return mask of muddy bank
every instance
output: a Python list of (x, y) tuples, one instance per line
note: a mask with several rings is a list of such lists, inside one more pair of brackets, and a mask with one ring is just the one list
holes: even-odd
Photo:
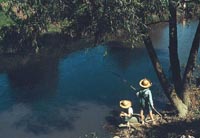
[(125, 128), (127, 127), (121, 128), (117, 127), (117, 126), (112, 128), (111, 126), (107, 128), (111, 130), (112, 132), (113, 138), (115, 137), (116, 138), (180, 138), (181, 136), (185, 136), (187, 137), (192, 136), (196, 138), (199, 138), (200, 136), (199, 127), (200, 129), (200, 117), (196, 118), (193, 118), (181, 119), (177, 117), (173, 116), (169, 116), (163, 119), (159, 121), (158, 120), (156, 125), (147, 124), (143, 125), (135, 125), (135, 127), (131, 127), (131, 129)]
[(173, 118), (169, 118), (167, 119), (163, 119), (163, 121), (159, 123), (156, 124), (158, 125), (146, 125), (129, 129), (125, 128), (117, 128), (115, 133), (112, 135), (122, 138), (179, 138), (182, 136), (192, 136), (196, 138), (199, 138), (200, 136), (199, 128), (200, 126), (200, 119), (185, 119)]
[[(198, 88), (193, 88), (191, 89), (192, 93), (192, 99), (191, 97), (192, 106), (190, 111), (187, 117), (185, 118), (180, 118), (177, 116), (176, 111), (172, 110), (174, 108), (171, 108), (171, 110), (167, 110), (160, 112), (162, 115), (162, 119), (159, 115), (155, 115), (156, 120), (157, 118), (156, 125), (152, 125), (151, 123), (147, 123), (144, 125), (133, 125), (130, 130), (126, 127), (121, 128), (119, 126), (118, 128), (119, 120), (116, 124), (112, 125), (108, 125), (108, 128), (113, 135), (113, 138), (199, 138), (200, 136), (200, 130), (199, 132), (200, 124), (200, 89)], [(118, 120), (117, 113), (115, 113), (115, 121)]]

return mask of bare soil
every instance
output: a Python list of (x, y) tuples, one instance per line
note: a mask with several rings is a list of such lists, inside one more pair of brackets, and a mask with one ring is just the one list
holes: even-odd
[(192, 105), (190, 109), (190, 111), (187, 117), (185, 118), (179, 118), (174, 110), (166, 111), (162, 111), (161, 114), (163, 115), (162, 118), (158, 115), (155, 115), (156, 120), (157, 118), (156, 125), (152, 125), (151, 123), (147, 123), (144, 125), (136, 125), (130, 129), (126, 127), (122, 128), (117, 127), (117, 126), (114, 128), (110, 126), (107, 128), (113, 133), (113, 137), (128, 138), (200, 138), (200, 89), (198, 88), (195, 88), (191, 89), (191, 101)]

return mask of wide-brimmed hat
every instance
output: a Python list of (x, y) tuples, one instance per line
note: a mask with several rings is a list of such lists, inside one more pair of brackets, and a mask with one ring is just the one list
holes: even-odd
[(145, 78), (143, 79), (139, 82), (139, 85), (144, 88), (148, 88), (152, 86), (152, 82), (146, 78)]
[(128, 100), (121, 100), (120, 103), (120, 107), (123, 108), (127, 109), (128, 108), (132, 106), (132, 102)]

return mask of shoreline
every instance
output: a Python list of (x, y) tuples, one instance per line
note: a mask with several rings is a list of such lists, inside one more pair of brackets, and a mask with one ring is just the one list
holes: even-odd
[[(175, 115), (177, 114), (172, 110), (167, 111), (163, 111), (160, 113), (164, 116), (162, 118), (157, 120), (156, 125), (147, 124), (143, 125), (135, 126), (136, 127), (130, 129), (126, 128), (121, 128), (117, 127), (113, 128), (113, 138), (162, 138), (183, 138), (181, 137), (188, 138), (199, 138), (200, 136), (199, 127), (200, 129), (200, 109), (199, 107), (200, 103), (199, 98), (200, 100), (200, 88), (192, 88), (191, 91), (193, 91), (193, 94), (198, 95), (194, 98), (196, 99), (192, 99), (192, 108), (187, 117), (188, 118), (181, 118)], [(155, 118), (159, 116), (154, 114)]]

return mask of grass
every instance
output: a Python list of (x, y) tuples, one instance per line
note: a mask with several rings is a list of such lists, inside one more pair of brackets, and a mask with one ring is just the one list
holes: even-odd
[(61, 32), (61, 28), (59, 24), (49, 24), (48, 27), (48, 32)]
[(1, 2), (5, 2), (9, 0), (0, 0), (0, 4)]
[[(0, 12), (0, 28), (2, 28), (4, 26), (9, 26), (13, 24), (13, 22), (10, 18), (6, 16), (4, 12)], [(48, 31), (51, 32), (61, 32), (60, 26), (58, 25), (50, 24), (48, 27)], [(0, 1), (1, 3), (1, 0)]]
[(0, 12), (0, 28), (4, 26), (8, 26), (12, 24), (13, 24), (12, 20), (8, 17), (2, 12)]

